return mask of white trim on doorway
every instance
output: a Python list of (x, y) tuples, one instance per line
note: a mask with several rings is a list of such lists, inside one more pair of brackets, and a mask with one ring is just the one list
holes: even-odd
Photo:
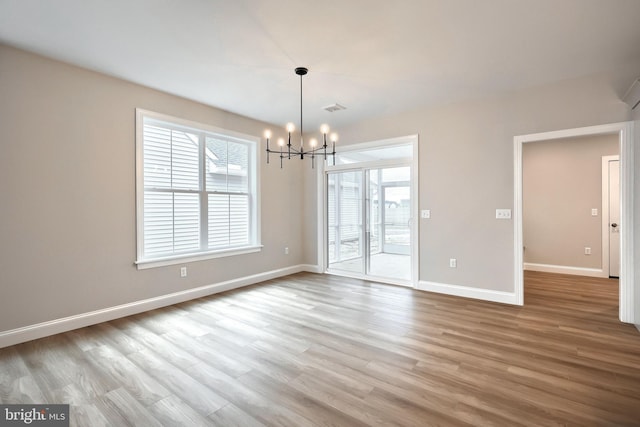
[(634, 288), (633, 205), (633, 186), (634, 182), (633, 169), (634, 156), (633, 149), (633, 142), (634, 122), (623, 122), (610, 124), (549, 132), (518, 136), (514, 137), (514, 270), (516, 303), (520, 305), (524, 304), (523, 253), (523, 247), (522, 204), (523, 200), (522, 187), (522, 152), (523, 144), (539, 141), (552, 140), (572, 137), (603, 134), (618, 134), (620, 144), (620, 221), (624, 226), (621, 233), (619, 295), (619, 317), (622, 322), (634, 323)]
[(612, 156), (602, 156), (602, 200), (601, 213), (602, 241), (602, 267), (603, 277), (609, 277), (610, 273), (610, 251), (609, 242), (610, 238), (609, 233), (609, 161), (615, 160), (619, 160), (619, 155), (614, 155)]

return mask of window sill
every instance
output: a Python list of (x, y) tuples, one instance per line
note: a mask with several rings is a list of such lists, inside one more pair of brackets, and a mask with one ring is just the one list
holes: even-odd
[(198, 261), (233, 256), (259, 252), (262, 250), (263, 245), (256, 245), (254, 246), (243, 247), (197, 254), (191, 254), (152, 259), (153, 260), (139, 260), (135, 262), (138, 270), (160, 267)]

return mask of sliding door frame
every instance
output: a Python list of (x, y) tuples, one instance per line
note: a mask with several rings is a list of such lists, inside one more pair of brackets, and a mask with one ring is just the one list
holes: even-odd
[[(412, 145), (412, 157), (342, 165), (330, 166), (324, 161), (321, 167), (317, 168), (317, 198), (318, 213), (323, 216), (317, 223), (317, 263), (319, 272), (373, 280), (385, 283), (416, 287), (419, 279), (419, 209), (418, 197), (419, 193), (418, 155), (419, 139), (417, 134), (402, 137), (348, 145), (339, 147), (339, 152), (359, 151), (404, 145)], [(411, 205), (410, 209), (411, 215), (410, 225), (411, 241), (411, 279), (407, 281), (366, 275), (366, 271), (352, 274), (345, 272), (328, 271), (327, 234), (328, 225), (327, 184), (327, 172), (374, 169), (410, 166), (411, 174)], [(367, 226), (363, 222), (363, 227)]]

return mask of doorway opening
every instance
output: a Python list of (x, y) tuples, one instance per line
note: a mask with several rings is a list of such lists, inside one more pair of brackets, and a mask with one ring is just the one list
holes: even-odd
[[(523, 150), (523, 230), (524, 270), (609, 278), (608, 235), (602, 233), (603, 222), (607, 220), (609, 200), (603, 198), (603, 178), (608, 178), (608, 167), (603, 176), (602, 156), (617, 156), (619, 152), (619, 142), (616, 134), (602, 134), (541, 141), (525, 144)], [(619, 203), (619, 187), (615, 187), (615, 197), (612, 204)], [(617, 213), (620, 209), (611, 209), (612, 213)], [(615, 244), (610, 246), (612, 252), (616, 248)], [(611, 184), (617, 184), (618, 178)], [(617, 247), (619, 253), (619, 239)]]
[(514, 188), (515, 192), (514, 215), (514, 267), (516, 304), (524, 305), (524, 279), (523, 275), (524, 263), (523, 226), (523, 145), (531, 142), (557, 140), (579, 136), (616, 134), (619, 142), (620, 212), (620, 244), (619, 319), (624, 322), (633, 323), (634, 319), (633, 258), (633, 128), (633, 122), (612, 124), (519, 136), (514, 137)]

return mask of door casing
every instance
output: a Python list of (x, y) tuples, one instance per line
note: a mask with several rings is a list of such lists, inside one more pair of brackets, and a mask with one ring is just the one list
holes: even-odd
[(539, 141), (552, 140), (580, 136), (606, 134), (618, 134), (619, 142), (620, 172), (620, 217), (621, 229), (620, 244), (619, 319), (626, 323), (634, 323), (634, 240), (633, 195), (634, 173), (634, 122), (625, 122), (525, 135), (514, 137), (514, 280), (514, 303), (518, 305), (524, 305), (523, 246), (523, 236), (522, 213), (523, 207), (522, 150), (523, 144)]
[[(326, 172), (331, 171), (368, 168), (380, 168), (407, 165), (411, 166), (411, 265), (411, 279), (409, 286), (416, 288), (419, 278), (419, 237), (418, 222), (419, 214), (418, 210), (419, 180), (418, 168), (419, 152), (419, 138), (417, 134), (400, 137), (343, 146), (339, 151), (360, 151), (369, 149), (412, 144), (412, 158), (386, 160), (359, 163), (356, 168), (352, 165), (343, 165), (329, 166), (327, 162), (323, 162), (320, 167), (316, 167), (317, 200), (318, 212), (322, 212), (322, 220), (317, 222), (317, 264), (316, 271), (325, 273), (328, 258), (326, 241), (327, 237), (326, 233), (328, 220), (326, 199), (327, 195)], [(407, 286), (406, 281), (396, 281), (392, 279), (378, 278), (382, 282)]]

